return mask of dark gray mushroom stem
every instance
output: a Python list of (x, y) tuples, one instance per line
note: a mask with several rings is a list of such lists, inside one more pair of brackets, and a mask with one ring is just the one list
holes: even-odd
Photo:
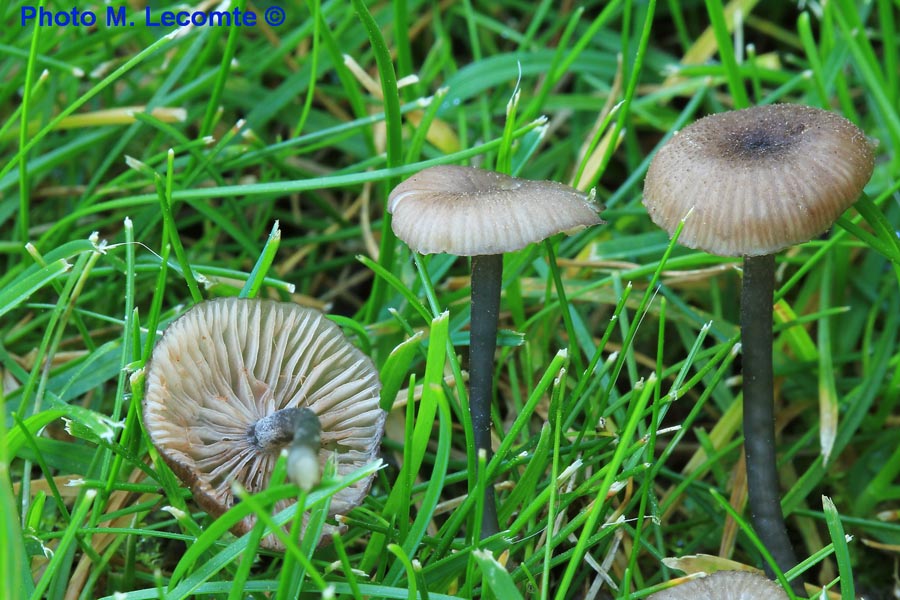
[(261, 450), (271, 452), (279, 450), (289, 442), (294, 439), (298, 424), (303, 420), (303, 412), (313, 413), (307, 408), (300, 408), (292, 407), (279, 410), (257, 420), (248, 432), (251, 442)]
[[(491, 404), (493, 384), (494, 357), (496, 346), (501, 290), (503, 255), (472, 256), (471, 310), (469, 370), (470, 374), (470, 410), (476, 450), (484, 450), (488, 462), (492, 456), (491, 433)], [(488, 537), (498, 532), (499, 528), (493, 485), (488, 480), (484, 493), (484, 504), (481, 531), (481, 537)]]
[(315, 413), (309, 408), (290, 407), (276, 411), (259, 419), (248, 431), (249, 441), (262, 452), (274, 453), (282, 450), (290, 442), (287, 460), (287, 471), (289, 479), (308, 492), (319, 480), (321, 474), (317, 456), (321, 446), (321, 422)]
[(304, 491), (309, 491), (320, 479), (321, 471), (318, 459), (318, 454), (321, 448), (321, 422), (313, 411), (307, 408), (301, 408), (294, 416), (294, 423), (295, 427), (292, 441), (287, 458), (287, 472), (289, 479), (295, 483)]
[[(741, 304), (741, 322), (743, 377), (743, 418), (744, 442), (748, 488), (748, 504), (754, 529), (783, 572), (798, 564), (788, 535), (781, 506), (775, 447), (774, 385), (772, 355), (773, 351), (773, 302), (775, 261), (773, 254), (753, 257), (745, 257)], [(802, 584), (796, 582), (797, 592), (802, 594)], [(766, 565), (768, 576), (774, 577), (772, 570)]]
[(294, 416), (293, 446), (306, 446), (318, 450), (321, 444), (321, 423), (316, 414), (310, 409), (305, 407), (298, 409), (292, 409), (297, 411)]

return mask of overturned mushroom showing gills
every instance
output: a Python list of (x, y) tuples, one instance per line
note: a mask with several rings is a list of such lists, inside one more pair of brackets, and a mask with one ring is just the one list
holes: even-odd
[[(230, 485), (235, 480), (253, 494), (266, 488), (280, 451), (295, 444), (309, 448), (316, 443), (319, 468), (334, 454), (338, 475), (345, 475), (376, 459), (386, 417), (379, 407), (380, 383), (372, 361), (348, 341), (338, 326), (319, 312), (293, 304), (257, 299), (222, 298), (197, 304), (169, 326), (153, 351), (147, 374), (143, 412), (146, 429), (164, 461), (191, 488), (197, 504), (216, 517), (235, 505)], [(370, 477), (334, 494), (330, 514), (343, 514), (361, 503), (371, 484)], [(247, 533), (256, 521), (250, 515), (235, 526), (235, 534)], [(262, 539), (263, 547), (280, 550), (283, 546), (273, 534)], [(300, 485), (313, 486), (308, 464)], [(291, 505), (294, 500), (282, 500), (274, 506), (275, 513)], [(319, 426), (320, 443), (314, 441)]]
[[(476, 451), (484, 451), (489, 461), (491, 457), (491, 391), (501, 292), (502, 253), (517, 250), (561, 232), (573, 232), (602, 222), (598, 215), (599, 209), (588, 196), (568, 186), (553, 181), (532, 181), (471, 167), (455, 166), (439, 166), (426, 169), (404, 181), (391, 192), (388, 204), (394, 233), (414, 251), (424, 254), (446, 253), (472, 257), (470, 345), (470, 408)], [(481, 537), (493, 535), (499, 529), (492, 485), (490, 481), (485, 493)]]
[(666, 589), (650, 596), (649, 600), (786, 600), (788, 596), (782, 588), (762, 575), (741, 571), (718, 571), (708, 576)]
[(687, 217), (678, 241), (683, 245), (719, 255), (744, 257), (741, 310), (744, 430), (750, 512), (754, 528), (783, 572), (797, 564), (782, 515), (775, 458), (772, 347), (774, 253), (791, 245), (804, 242), (824, 232), (859, 197), (874, 168), (874, 147), (853, 123), (836, 114), (807, 106), (778, 104), (713, 115), (700, 120), (673, 136), (658, 152), (649, 168), (644, 187), (644, 203), (653, 221), (672, 235), (681, 220)]

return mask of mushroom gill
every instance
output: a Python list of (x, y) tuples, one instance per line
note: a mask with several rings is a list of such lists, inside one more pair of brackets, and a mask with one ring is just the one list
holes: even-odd
[[(338, 326), (319, 312), (293, 304), (257, 299), (223, 298), (200, 303), (171, 324), (153, 351), (147, 374), (144, 413), (145, 427), (167, 465), (192, 489), (196, 502), (215, 517), (234, 506), (231, 481), (237, 481), (252, 493), (267, 488), (278, 453), (290, 446), (293, 435), (291, 415), (304, 406), (313, 411), (321, 423), (320, 465), (334, 454), (338, 476), (349, 473), (374, 460), (379, 448), (385, 416), (379, 405), (380, 383), (372, 361), (348, 341)], [(360, 504), (372, 482), (370, 477), (338, 492), (332, 499), (330, 514), (341, 514)], [(253, 528), (256, 518), (250, 515), (233, 529), (239, 535)], [(279, 550), (282, 544), (272, 535), (262, 540), (262, 546)], [(275, 513), (291, 505), (294, 500), (284, 500), (275, 505)]]

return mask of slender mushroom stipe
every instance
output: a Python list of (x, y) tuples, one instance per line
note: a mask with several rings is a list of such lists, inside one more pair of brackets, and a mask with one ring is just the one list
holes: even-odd
[[(496, 346), (501, 294), (502, 268), (503, 263), (502, 255), (472, 256), (471, 316), (470, 327), (470, 394), (469, 403), (473, 426), (473, 433), (476, 449), (485, 449), (487, 462), (492, 457), (491, 431), (491, 411), (493, 388), (494, 357)], [(493, 485), (489, 481), (484, 493), (484, 504), (482, 522), (482, 533), (488, 536), (500, 531)]]
[(293, 419), (294, 429), (293, 438), (287, 458), (287, 470), (288, 478), (299, 486), (303, 490), (308, 492), (319, 480), (321, 473), (318, 455), (321, 445), (321, 423), (313, 411), (307, 408), (297, 409)]

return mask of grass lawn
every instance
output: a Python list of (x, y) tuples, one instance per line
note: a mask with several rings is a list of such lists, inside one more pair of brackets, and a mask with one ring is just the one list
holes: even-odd
[[(652, 223), (641, 201), (644, 177), (656, 150), (678, 130), (709, 114), (775, 102), (803, 103), (845, 115), (877, 143), (874, 174), (862, 197), (827, 234), (776, 256), (774, 352), (777, 441), (783, 509), (800, 564), (786, 575), (831, 598), (894, 598), (900, 586), (900, 154), (900, 4), (895, 0), (805, 0), (417, 1), (202, 2), (191, 6), (133, 0), (80, 4), (59, 0), (11, 1), (0, 12), (0, 356), (0, 594), (4, 599), (307, 598), (643, 598), (697, 571), (765, 567), (768, 554), (749, 524), (741, 422), (740, 261), (682, 247)], [(380, 461), (344, 476), (328, 471), (307, 495), (285, 480), (285, 460), (278, 460), (271, 484), (217, 518), (206, 514), (149, 441), (141, 411), (150, 354), (166, 327), (197, 302), (226, 296), (270, 298), (323, 310), (376, 365), (387, 416)], [(505, 254), (492, 409), (494, 457), (479, 466), (468, 409), (470, 260), (448, 254), (416, 255), (392, 233), (386, 202), (394, 186), (427, 166), (467, 165), (594, 190), (606, 223)], [(279, 514), (272, 505), (298, 497), (309, 509), (307, 531), (340, 524), (341, 534), (288, 536), (285, 552), (260, 548), (265, 525), (296, 523), (296, 505)], [(375, 478), (364, 504), (335, 519), (327, 511), (334, 494), (366, 474)], [(483, 491), (494, 483), (501, 533), (480, 540)], [(242, 21), (230, 27), (174, 23), (216, 9)], [(247, 514), (259, 524), (242, 537), (228, 531)]]

